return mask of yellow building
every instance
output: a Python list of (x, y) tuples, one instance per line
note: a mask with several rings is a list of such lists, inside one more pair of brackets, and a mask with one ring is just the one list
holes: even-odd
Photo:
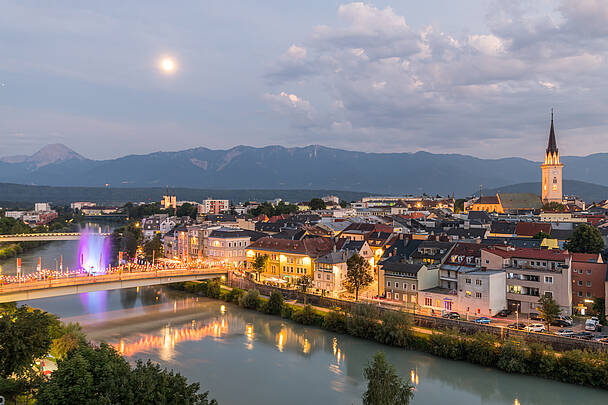
[(563, 200), (562, 177), (563, 164), (560, 163), (559, 153), (556, 142), (553, 119), (553, 110), (551, 116), (551, 124), (548, 145), (545, 156), (544, 164), (541, 165), (542, 175), (542, 201), (546, 203), (556, 202), (561, 204)]
[(299, 240), (282, 239), (267, 237), (256, 240), (248, 247), (247, 254), (247, 268), (252, 270), (256, 257), (265, 255), (269, 258), (265, 268), (262, 272), (262, 276), (268, 278), (272, 277), (282, 279), (288, 281), (294, 281), (301, 276), (306, 275), (312, 278), (314, 274), (315, 264), (315, 260), (319, 257), (330, 253), (334, 247), (334, 241), (328, 238), (311, 238)]

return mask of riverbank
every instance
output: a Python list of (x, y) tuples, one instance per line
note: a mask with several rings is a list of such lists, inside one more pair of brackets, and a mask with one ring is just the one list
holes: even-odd
[(479, 332), (472, 335), (461, 335), (452, 330), (444, 331), (433, 330), (428, 333), (423, 333), (413, 328), (411, 316), (404, 312), (390, 311), (381, 312), (374, 306), (363, 304), (356, 305), (348, 312), (338, 309), (330, 309), (286, 303), (279, 293), (273, 293), (270, 298), (260, 297), (256, 290), (247, 291), (236, 288), (229, 290), (223, 288), (218, 292), (214, 286), (208, 295), (210, 282), (172, 284), (172, 288), (237, 304), (244, 308), (288, 319), (303, 325), (315, 326), (332, 332), (341, 333), (391, 346), (428, 353), (446, 359), (463, 361), (516, 374), (535, 376), (571, 384), (575, 384), (604, 389), (608, 389), (608, 355), (604, 353), (576, 350), (557, 352), (546, 346), (514, 339), (501, 340), (490, 334)]

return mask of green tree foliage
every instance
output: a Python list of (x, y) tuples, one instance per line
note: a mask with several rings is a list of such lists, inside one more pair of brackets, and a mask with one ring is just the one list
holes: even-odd
[(346, 333), (346, 314), (342, 311), (335, 310), (331, 310), (325, 315), (322, 326), (323, 328), (337, 333), (342, 333), (340, 334)]
[(241, 297), (239, 301), (239, 305), (245, 308), (250, 309), (256, 309), (259, 307), (260, 303), (259, 292), (256, 290), (251, 290)]
[(340, 203), (339, 204), (341, 208), (345, 208), (349, 206), (349, 203), (348, 202), (344, 200), (340, 200)]
[(187, 216), (196, 219), (198, 215), (198, 207), (189, 203), (185, 203), (179, 206), (178, 205), (176, 212), (176, 216), (180, 217), (184, 217)]
[(593, 302), (592, 307), (593, 312), (597, 314), (601, 324), (606, 325), (605, 301), (605, 298), (600, 297), (596, 297)]
[(538, 304), (538, 309), (547, 326), (547, 329), (549, 329), (551, 323), (556, 320), (558, 316), (561, 312), (561, 309), (555, 300), (551, 296), (545, 295), (539, 299)]
[(464, 199), (456, 199), (455, 201), (455, 205), (454, 207), (455, 213), (460, 213), (464, 211), (464, 204), (466, 200)]
[(31, 233), (32, 229), (26, 224), (23, 221), (8, 217), (0, 217), (0, 234), (16, 234)]
[(343, 281), (343, 285), (349, 293), (355, 293), (355, 299), (357, 302), (360, 289), (370, 285), (373, 281), (373, 277), (371, 273), (369, 263), (362, 256), (355, 254), (347, 260), (347, 272), (345, 280)]
[(404, 312), (386, 311), (381, 316), (381, 321), (380, 325), (377, 329), (375, 339), (378, 341), (388, 345), (403, 347), (407, 347), (411, 333), (412, 320), (410, 315)]
[(206, 288), (205, 295), (208, 297), (217, 299), (220, 298), (221, 292), (221, 285), (219, 279), (214, 279), (206, 282)]
[(572, 235), (569, 241), (565, 244), (565, 248), (572, 252), (581, 253), (592, 253), (594, 254), (599, 253), (604, 250), (605, 244), (598, 229), (588, 224), (582, 224), (577, 226)]
[(82, 344), (86, 343), (86, 337), (82, 330), (81, 326), (77, 323), (71, 323), (71, 322), (66, 325), (62, 324), (61, 326), (60, 337), (53, 340), (50, 350), (50, 354), (59, 359), (63, 358), (69, 351), (77, 349)]
[(543, 211), (556, 212), (565, 212), (566, 210), (566, 206), (558, 202), (550, 202), (545, 204), (544, 204), (542, 209)]
[(291, 319), (296, 322), (305, 325), (315, 325), (320, 326), (323, 320), (321, 316), (317, 314), (311, 305), (305, 305), (304, 308), (295, 310), (292, 315)]
[(368, 382), (367, 389), (362, 397), (363, 405), (405, 405), (409, 404), (414, 395), (414, 387), (409, 381), (406, 381), (397, 375), (393, 366), (387, 362), (383, 352), (379, 352), (374, 355), (373, 361), (364, 369), (364, 375)]
[(207, 393), (199, 394), (199, 383), (188, 384), (185, 378), (178, 374), (165, 370), (150, 362), (144, 363), (139, 361), (133, 370), (125, 359), (109, 345), (102, 343), (99, 347), (83, 344), (68, 353), (65, 359), (58, 362), (58, 368), (52, 375), (49, 381), (41, 386), (37, 396), (38, 402), (45, 405), (76, 404), (217, 404), (214, 400), (209, 401)]
[(308, 288), (312, 287), (313, 283), (313, 282), (312, 278), (306, 275), (303, 275), (296, 280), (296, 283), (300, 288), (302, 292), (306, 292)]
[(60, 327), (60, 323), (56, 317), (40, 310), (33, 310), (25, 306), (19, 306), (12, 312), (2, 313), (0, 319), (0, 378), (7, 378), (14, 375), (19, 376), (24, 375), (32, 366), (35, 360), (44, 357), (49, 351), (53, 338), (59, 335), (54, 331)]
[(250, 211), (251, 215), (255, 217), (263, 214), (269, 217), (285, 214), (293, 214), (299, 211), (297, 205), (287, 204), (281, 201), (275, 207), (271, 203), (265, 202)]
[(533, 236), (533, 239), (543, 240), (544, 239), (550, 239), (552, 238), (551, 235), (541, 231), (539, 232)]
[(253, 269), (259, 280), (259, 274), (264, 272), (266, 269), (269, 259), (268, 255), (264, 254), (265, 255), (257, 255), (255, 259), (252, 264)]
[(140, 220), (146, 217), (156, 214), (164, 213), (166, 212), (160, 205), (160, 204), (155, 202), (155, 203), (136, 205), (132, 203), (128, 203), (122, 207), (124, 212), (130, 220)]
[(326, 205), (324, 201), (322, 199), (318, 198), (314, 198), (310, 200), (309, 204), (308, 204), (311, 210), (322, 210), (326, 209)]
[(152, 239), (145, 242), (143, 246), (143, 250), (144, 252), (145, 258), (148, 262), (152, 262), (153, 258), (156, 259), (163, 257), (163, 245), (160, 234), (156, 234)]
[(141, 226), (139, 222), (130, 222), (130, 223), (122, 227), (115, 229), (112, 235), (112, 242), (114, 246), (115, 253), (118, 251), (125, 251), (129, 257), (134, 257), (138, 247), (143, 238), (143, 234), (141, 230)]
[(266, 304), (264, 312), (276, 315), (280, 315), (283, 308), (284, 303), (284, 299), (282, 294), (276, 291), (273, 291), (270, 296), (269, 300)]
[(370, 304), (357, 304), (352, 307), (349, 315), (346, 320), (346, 326), (348, 333), (354, 336), (367, 339), (373, 340), (378, 334), (377, 330), (379, 329), (380, 325), (378, 321), (380, 318), (378, 308)]

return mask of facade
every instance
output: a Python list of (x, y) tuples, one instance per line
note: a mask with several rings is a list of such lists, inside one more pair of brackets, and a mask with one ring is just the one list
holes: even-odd
[(144, 239), (152, 239), (157, 234), (161, 234), (161, 223), (168, 218), (168, 214), (156, 214), (142, 219), (141, 227)]
[(390, 260), (382, 261), (384, 287), (386, 299), (390, 301), (397, 302), (412, 308), (416, 308), (418, 301), (418, 290), (425, 289), (436, 287), (438, 283), (438, 268), (430, 269), (422, 264), (413, 264)]
[(176, 196), (174, 192), (171, 196), (169, 193), (168, 187), (166, 193), (163, 197), (161, 201), (161, 206), (165, 209), (173, 208), (175, 210), (177, 207), (177, 200)]
[(600, 254), (594, 254), (572, 253), (572, 294), (573, 306), (575, 310), (583, 315), (587, 312), (591, 310), (594, 298), (601, 298), (605, 296), (605, 285), (607, 265), (604, 263)]
[(281, 239), (268, 237), (264, 237), (252, 243), (247, 250), (247, 268), (251, 270), (256, 257), (262, 255), (268, 256), (268, 263), (262, 273), (263, 276), (268, 277), (281, 278), (290, 282), (294, 282), (299, 278), (305, 275), (312, 279), (314, 275), (315, 263), (316, 259), (333, 251), (335, 245), (332, 239), (326, 238), (308, 238), (301, 240)]
[(326, 195), (328, 196), (323, 196), (322, 199), (326, 204), (338, 205), (340, 201), (339, 197), (338, 197), (334, 195)]
[(80, 210), (84, 207), (88, 207), (87, 206), (91, 207), (96, 206), (96, 203), (94, 202), (72, 202), (70, 205), (71, 209), (76, 210)]
[(230, 208), (229, 204), (229, 200), (206, 199), (201, 203), (199, 207), (200, 211), (199, 214), (208, 214), (217, 215), (229, 210)]
[(500, 311), (507, 307), (506, 292), (506, 283), (505, 272), (502, 270), (487, 270), (479, 268), (458, 273), (457, 312), (462, 314), (478, 316), (493, 316)]
[(247, 248), (250, 244), (251, 236), (250, 232), (233, 228), (221, 228), (216, 230), (211, 231), (207, 239), (208, 249), (208, 258), (212, 261), (216, 261), (229, 264), (234, 267), (242, 267), (246, 265), (247, 257)]
[(482, 265), (488, 269), (497, 270), (503, 269), (506, 274), (507, 304), (509, 309), (516, 310), (523, 314), (538, 313), (538, 300), (543, 296), (547, 295), (553, 297), (561, 309), (563, 315), (571, 315), (572, 309), (572, 282), (571, 267), (572, 257), (567, 251), (543, 249), (502, 247), (488, 247), (482, 249), (481, 257)]
[(552, 111), (551, 120), (551, 124), (548, 145), (545, 156), (545, 162), (541, 165), (542, 177), (542, 188), (541, 193), (543, 202), (547, 203), (556, 202), (561, 204), (563, 200), (562, 177), (563, 164), (561, 164), (555, 136), (553, 117), (553, 113)]
[(315, 261), (315, 265), (313, 286), (318, 289), (332, 294), (336, 294), (345, 290), (342, 284), (346, 277), (347, 271), (347, 260), (356, 253), (354, 251), (340, 250), (320, 257)]
[(35, 203), (34, 210), (36, 212), (47, 212), (51, 211), (51, 207), (49, 203)]

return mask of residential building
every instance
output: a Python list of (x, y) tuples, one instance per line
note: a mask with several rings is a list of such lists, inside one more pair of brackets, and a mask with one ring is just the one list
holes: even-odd
[(574, 310), (575, 310), (583, 315), (587, 312), (591, 310), (594, 298), (601, 298), (605, 296), (605, 284), (607, 268), (607, 264), (603, 262), (601, 254), (596, 254), (572, 253), (572, 297)]
[(315, 266), (313, 286), (318, 289), (331, 294), (335, 295), (345, 290), (343, 282), (346, 278), (348, 268), (347, 267), (347, 260), (355, 254), (355, 251), (349, 250), (339, 250), (320, 257), (315, 262)]
[(308, 238), (301, 240), (280, 239), (269, 237), (264, 237), (250, 244), (247, 253), (247, 268), (252, 270), (254, 261), (257, 256), (264, 255), (268, 255), (268, 263), (262, 275), (268, 277), (281, 278), (290, 282), (295, 282), (297, 278), (305, 275), (312, 278), (314, 276), (315, 262), (316, 259), (329, 253), (334, 249), (335, 245), (332, 239), (326, 238)]
[(143, 218), (141, 222), (141, 227), (144, 239), (152, 239), (157, 234), (161, 234), (161, 223), (168, 218), (168, 214), (156, 214), (151, 216)]
[(34, 211), (37, 212), (47, 212), (51, 211), (51, 208), (50, 204), (45, 202), (46, 203), (35, 203), (34, 207)]
[(572, 311), (572, 281), (571, 268), (572, 256), (567, 251), (542, 249), (502, 247), (493, 246), (483, 248), (481, 254), (482, 267), (493, 270), (504, 270), (506, 274), (507, 302), (508, 307), (513, 310), (518, 310), (523, 314), (538, 313), (538, 300), (545, 295), (553, 297), (561, 309), (564, 315), (570, 315)]
[(94, 202), (72, 202), (70, 205), (71, 209), (76, 210), (80, 210), (84, 207), (92, 207), (96, 206), (96, 203)]
[(234, 267), (245, 267), (247, 259), (247, 248), (252, 240), (254, 241), (267, 235), (262, 233), (232, 228), (223, 227), (211, 231), (207, 239), (208, 249), (208, 258), (213, 261), (228, 264)]
[(200, 214), (206, 214), (204, 215), (210, 214), (217, 215), (229, 210), (230, 209), (229, 200), (207, 199), (202, 202), (200, 206), (199, 205)]
[(6, 211), (5, 214), (6, 217), (17, 219), (17, 220), (21, 220), (27, 213), (27, 211)]
[(332, 205), (337, 205), (341, 202), (340, 201), (339, 197), (332, 195), (326, 195), (328, 196), (323, 196), (321, 199), (326, 203)]
[(447, 258), (455, 245), (455, 243), (426, 240), (420, 242), (415, 251), (410, 256), (412, 262), (417, 263), (424, 264), (430, 267), (436, 266), (437, 267), (443, 263)]
[(502, 270), (488, 270), (480, 268), (469, 270), (458, 273), (457, 311), (462, 314), (477, 316), (493, 316), (500, 311), (507, 308), (506, 291), (506, 283), (505, 272)]
[(394, 256), (382, 262), (384, 288), (386, 299), (394, 302), (398, 302), (413, 309), (417, 308), (418, 290), (425, 289), (436, 287), (438, 283), (438, 268), (429, 268), (423, 264), (413, 264), (400, 261), (398, 257)]

